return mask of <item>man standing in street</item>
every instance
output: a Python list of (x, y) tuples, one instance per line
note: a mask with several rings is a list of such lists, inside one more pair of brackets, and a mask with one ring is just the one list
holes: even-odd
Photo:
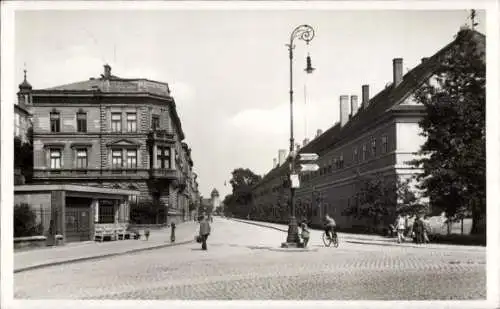
[(204, 215), (201, 220), (200, 223), (200, 234), (202, 242), (202, 250), (207, 250), (207, 239), (210, 234), (211, 230), (211, 228), (206, 215)]
[(398, 243), (404, 242), (404, 235), (406, 222), (405, 218), (401, 215), (398, 215), (398, 217), (396, 221), (396, 226), (398, 239)]

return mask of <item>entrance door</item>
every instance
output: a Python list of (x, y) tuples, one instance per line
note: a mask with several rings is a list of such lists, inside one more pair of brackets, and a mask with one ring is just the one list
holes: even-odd
[(85, 241), (90, 240), (91, 236), (90, 223), (91, 218), (90, 207), (91, 199), (80, 199), (70, 198), (68, 197), (66, 204), (65, 214), (66, 226), (66, 242), (79, 241)]

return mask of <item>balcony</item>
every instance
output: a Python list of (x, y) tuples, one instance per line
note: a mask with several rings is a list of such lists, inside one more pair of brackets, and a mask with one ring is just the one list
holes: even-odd
[(175, 142), (176, 138), (176, 136), (174, 132), (170, 130), (152, 130), (154, 131), (150, 131), (148, 135), (148, 139), (152, 141), (171, 142)]
[(151, 169), (149, 170), (151, 178), (155, 178), (174, 179), (178, 179), (180, 174), (179, 171), (178, 171), (174, 169)]
[(93, 179), (109, 178), (120, 179), (143, 179), (154, 178), (177, 179), (179, 174), (178, 170), (168, 169), (90, 169), (64, 169), (52, 170), (48, 169), (46, 170), (34, 170), (34, 179), (41, 180), (52, 180), (75, 179), (81, 180), (86, 179), (90, 180)]

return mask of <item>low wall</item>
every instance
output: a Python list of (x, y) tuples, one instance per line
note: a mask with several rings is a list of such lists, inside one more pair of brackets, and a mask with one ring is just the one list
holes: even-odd
[(61, 243), (62, 243), (63, 237), (62, 235), (56, 235), (56, 244), (53, 244), (53, 241), (52, 241), (45, 236), (41, 235), (37, 236), (22, 237), (14, 238), (14, 250), (18, 250), (36, 248), (44, 247), (53, 245), (57, 245)]

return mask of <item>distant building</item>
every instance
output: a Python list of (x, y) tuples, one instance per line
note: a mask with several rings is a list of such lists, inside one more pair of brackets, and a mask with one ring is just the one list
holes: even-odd
[(26, 74), (27, 72), (25, 69), (24, 74), (24, 78), (23, 82), (19, 86), (19, 91), (17, 94), (17, 100), (14, 105), (14, 136), (20, 138), (23, 142), (27, 142), (27, 134), (29, 129), (32, 125), (31, 120), (31, 116), (32, 98), (31, 94), (32, 86), (28, 83)]
[[(403, 60), (399, 58), (393, 60), (393, 83), (371, 98), (368, 85), (363, 85), (360, 106), (357, 96), (340, 95), (340, 122), (335, 124), (325, 132), (319, 132), (312, 141), (306, 139), (299, 153), (317, 153), (320, 157), (317, 163), (320, 167), (319, 171), (302, 173), (300, 177), (300, 187), (296, 191), (296, 217), (306, 217), (319, 225), (326, 213), (332, 215), (340, 227), (347, 228), (359, 226), (369, 226), (373, 224), (372, 219), (357, 219), (346, 214), (346, 209), (357, 205), (356, 194), (358, 192), (357, 181), (363, 176), (378, 174), (386, 180), (407, 179), (422, 171), (408, 164), (425, 141), (420, 134), (419, 121), (424, 114), (425, 108), (414, 100), (413, 93), (422, 83), (433, 78), (436, 66), (447, 53), (457, 44), (457, 40), (475, 40), (484, 50), (485, 36), (473, 30), (461, 30), (456, 39), (429, 58), (423, 58), (421, 63), (407, 73), (403, 75)], [(252, 190), (254, 205), (268, 214), (266, 219), (287, 222), (290, 212), (288, 204), (290, 190), (284, 187), (289, 169), (289, 164), (279, 163)], [(395, 219), (389, 214), (379, 222), (385, 224)], [(394, 213), (395, 205), (386, 205), (389, 213)]]
[(139, 196), (131, 198), (132, 202), (149, 200), (165, 203), (162, 221), (168, 216), (169, 220), (184, 220), (189, 217), (189, 203), (196, 197), (197, 184), (194, 183), (193, 163), (190, 148), (183, 141), (185, 137), (176, 108), (176, 103), (171, 95), (168, 84), (141, 78), (121, 78), (111, 74), (111, 67), (105, 64), (103, 74), (99, 77), (46, 89), (33, 89), (26, 83), (20, 93), (32, 103), (34, 139), (34, 181), (39, 184), (67, 184), (135, 190), (140, 192)]

